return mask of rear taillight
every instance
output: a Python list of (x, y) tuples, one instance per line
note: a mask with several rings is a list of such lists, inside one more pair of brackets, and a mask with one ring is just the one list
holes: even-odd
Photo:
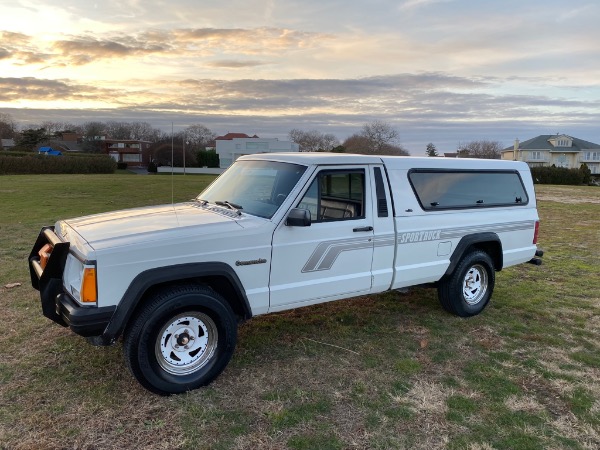
[(537, 244), (539, 231), (539, 221), (537, 221), (536, 220), (535, 225), (533, 240), (533, 244)]

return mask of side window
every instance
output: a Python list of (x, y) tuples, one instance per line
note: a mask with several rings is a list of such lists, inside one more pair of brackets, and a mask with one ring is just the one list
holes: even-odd
[(319, 222), (365, 218), (365, 174), (364, 170), (352, 170), (350, 171), (323, 171), (318, 174), (297, 206), (311, 211), (312, 222)]
[(528, 203), (528, 198), (519, 174), (511, 171), (475, 171), (412, 169), (409, 173), (410, 182), (420, 203), (424, 210), (436, 210), (448, 208), (473, 208), (503, 206), (524, 205)]

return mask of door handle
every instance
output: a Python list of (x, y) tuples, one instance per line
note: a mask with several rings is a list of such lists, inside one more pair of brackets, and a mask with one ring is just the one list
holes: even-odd
[(353, 232), (364, 232), (373, 231), (373, 227), (371, 226), (367, 226), (363, 227), (358, 227), (353, 229)]

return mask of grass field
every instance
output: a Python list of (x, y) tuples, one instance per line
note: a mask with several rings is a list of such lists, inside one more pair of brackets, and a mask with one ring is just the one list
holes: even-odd
[[(106, 348), (93, 347), (67, 329), (55, 325), (41, 315), (38, 293), (30, 287), (26, 258), (40, 228), (58, 219), (126, 207), (171, 202), (170, 176), (78, 175), (74, 176), (0, 176), (0, 309), (3, 315), (0, 337), (0, 448), (17, 449), (73, 448), (81, 449), (170, 448), (307, 449), (388, 448), (451, 449), (600, 449), (600, 188), (537, 186), (541, 227), (539, 246), (546, 251), (543, 266), (524, 265), (499, 272), (493, 300), (480, 316), (464, 320), (443, 312), (434, 290), (417, 288), (404, 295), (396, 292), (321, 305), (253, 319), (240, 327), (238, 346), (229, 367), (211, 386), (183, 395), (165, 398), (151, 395), (136, 383), (125, 367), (120, 344)], [(175, 201), (194, 197), (212, 178), (201, 176), (174, 177)], [(7, 288), (8, 283), (22, 283), (19, 287)]]

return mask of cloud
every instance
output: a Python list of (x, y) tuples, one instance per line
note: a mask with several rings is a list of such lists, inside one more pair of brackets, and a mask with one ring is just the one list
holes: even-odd
[[(30, 37), (19, 33), (1, 33), (3, 46), (7, 58), (11, 55), (21, 64), (37, 64), (43, 61), (49, 66), (63, 66), (67, 64), (79, 66), (102, 60), (142, 57), (149, 55), (156, 55), (171, 59), (186, 55), (209, 56), (220, 54), (251, 55), (279, 55), (283, 52), (302, 50), (319, 45), (326, 39), (331, 39), (330, 35), (291, 30), (283, 28), (262, 27), (249, 29), (201, 28), (184, 28), (169, 30), (148, 30), (138, 33), (117, 35), (113, 34), (109, 37), (78, 35), (48, 42), (34, 40)], [(207, 66), (221, 68), (244, 67), (262, 65), (262, 62), (244, 62), (240, 59), (225, 59), (207, 64)]]
[(105, 40), (88, 37), (81, 37), (70, 40), (63, 40), (54, 42), (52, 47), (61, 57), (67, 60), (72, 64), (77, 65), (81, 65), (90, 63), (98, 59), (122, 58), (126, 57), (156, 53), (164, 53), (170, 50), (168, 45), (159, 44), (155, 42), (141, 42), (134, 38), (123, 38), (120, 40)]
[(429, 6), (433, 4), (440, 3), (448, 3), (454, 0), (406, 0), (400, 4), (399, 9), (402, 10), (409, 10)]
[(217, 68), (227, 68), (236, 69), (250, 67), (255, 67), (269, 64), (268, 62), (260, 61), (236, 60), (218, 60), (216, 61), (212, 61), (205, 64), (205, 66)]
[(30, 42), (31, 38), (25, 34), (7, 31), (0, 31), (0, 40), (4, 46), (13, 46), (26, 45)]
[[(319, 115), (327, 118), (324, 122), (337, 121), (341, 117), (370, 117), (398, 122), (415, 123), (439, 122), (443, 123), (511, 121), (518, 120), (587, 121), (600, 114), (600, 101), (582, 98), (568, 98), (556, 95), (501, 93), (504, 83), (516, 83), (517, 79), (459, 77), (437, 73), (402, 74), (351, 79), (304, 79), (282, 80), (249, 79), (227, 80), (204, 79), (168, 80), (128, 80), (117, 86), (88, 85), (70, 80), (54, 80), (34, 78), (0, 78), (0, 102), (5, 104), (18, 101), (52, 102), (58, 100), (86, 103), (91, 101), (115, 108), (126, 108), (132, 111), (148, 110), (185, 116), (206, 113), (231, 116), (250, 115), (275, 117), (282, 116)], [(521, 90), (526, 91), (528, 85), (535, 86), (539, 80), (520, 77)]]
[(3, 59), (9, 58), (11, 55), (11, 54), (7, 49), (0, 47), (0, 60)]
[(0, 102), (15, 102), (27, 100), (39, 102), (46, 102), (60, 100), (62, 101), (71, 100), (75, 102), (93, 100), (105, 102), (111, 98), (118, 98), (123, 93), (113, 89), (104, 89), (93, 86), (80, 84), (67, 80), (56, 80), (42, 79), (31, 77), (20, 78), (0, 77)]

